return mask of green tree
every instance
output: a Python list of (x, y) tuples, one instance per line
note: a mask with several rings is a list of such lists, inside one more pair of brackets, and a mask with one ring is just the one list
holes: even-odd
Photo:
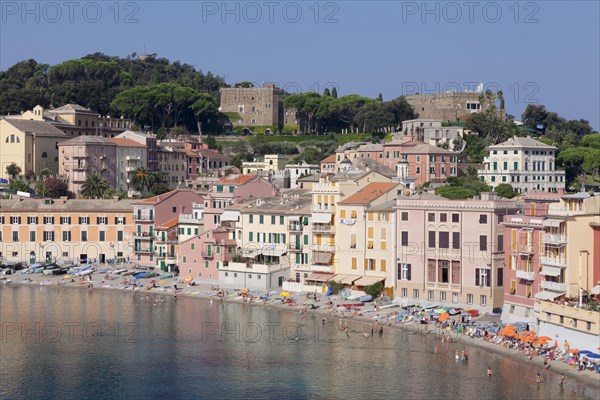
[(435, 194), (442, 197), (453, 200), (460, 199), (467, 199), (471, 198), (477, 194), (474, 190), (470, 189), (453, 186), (443, 186), (435, 190)]
[(199, 134), (202, 134), (201, 129), (201, 125), (203, 121), (212, 116), (216, 116), (219, 107), (217, 102), (213, 96), (205, 93), (201, 93), (196, 97), (194, 101), (190, 106), (190, 108), (193, 112), (196, 122), (198, 129)]
[(330, 97), (331, 95), (329, 88), (325, 87), (327, 88), (324, 89), (323, 96)]
[(85, 198), (90, 199), (99, 199), (103, 198), (104, 193), (110, 188), (109, 184), (102, 177), (97, 174), (93, 174), (88, 176), (82, 185), (80, 194)]
[(243, 82), (236, 83), (234, 86), (234, 87), (239, 88), (253, 88), (254, 86), (255, 85), (251, 82), (247, 81), (241, 81)]
[(585, 147), (589, 147), (597, 149), (600, 149), (600, 134), (596, 133), (592, 134), (588, 134), (582, 137), (581, 140), (581, 145)]
[(55, 178), (50, 177), (43, 180), (38, 181), (36, 185), (36, 193), (47, 197), (56, 198), (68, 196), (68, 185), (65, 181)]
[(495, 192), (500, 196), (508, 199), (513, 198), (516, 194), (514, 191), (513, 187), (509, 184), (505, 183), (501, 183), (495, 188)]
[(33, 191), (27, 182), (26, 182), (22, 180), (10, 180), (9, 185), (9, 189), (19, 191), (25, 192), (32, 193)]
[(383, 98), (382, 93), (379, 93), (377, 99), (378, 100), (376, 101), (383, 102)]
[(383, 285), (380, 281), (376, 283), (371, 285), (365, 286), (364, 290), (366, 294), (371, 295), (374, 299), (378, 297), (381, 293), (383, 289)]
[(585, 173), (583, 166), (586, 156), (591, 148), (583, 147), (572, 147), (564, 150), (559, 153), (557, 160), (566, 167), (566, 173), (568, 180), (574, 180), (579, 178), (581, 186), (585, 181)]
[(9, 177), (14, 180), (15, 179), (21, 174), (22, 170), (17, 164), (13, 162), (6, 167), (6, 172)]
[(140, 167), (135, 170), (131, 180), (132, 185), (139, 191), (150, 191), (150, 189), (156, 182), (156, 175), (151, 172), (147, 167)]
[(331, 91), (331, 97), (336, 98), (338, 97), (337, 88), (335, 87), (333, 87)]

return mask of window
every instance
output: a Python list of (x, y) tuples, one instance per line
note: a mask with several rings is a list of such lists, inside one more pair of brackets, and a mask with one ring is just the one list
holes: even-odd
[(453, 213), (452, 216), (452, 222), (454, 223), (458, 223), (459, 221), (459, 214), (457, 213)]
[(419, 297), (419, 289), (413, 289), (413, 297), (414, 299), (418, 299)]
[(487, 251), (487, 236), (485, 235), (480, 235), (479, 245), (480, 251)]
[(476, 274), (475, 278), (476, 282), (475, 285), (477, 286), (486, 287), (490, 287), (491, 285), (491, 276), (489, 275), (490, 269), (476, 268)]
[(248, 217), (249, 219), (249, 223), (253, 223), (253, 216), (251, 213)]
[(435, 248), (435, 231), (429, 231), (428, 234), (428, 247), (431, 248)]
[(498, 287), (502, 287), (503, 285), (503, 268), (501, 267), (497, 269), (497, 285)]
[(380, 262), (380, 271), (385, 272), (386, 272), (387, 266), (387, 260), (385, 259), (381, 259)]
[(480, 214), (479, 219), (479, 223), (482, 224), (487, 224), (487, 215), (485, 214)]
[(264, 215), (260, 215), (259, 218), (259, 224), (264, 224)]
[(60, 217), (60, 223), (63, 224), (71, 224), (71, 217), (66, 217), (62, 216), (64, 217)]
[(473, 304), (473, 294), (467, 294), (467, 304)]
[(45, 231), (44, 234), (44, 241), (54, 241), (54, 231)]
[(458, 303), (458, 293), (453, 293), (452, 295), (452, 299), (453, 303)]
[(445, 213), (441, 213), (440, 216), (440, 222), (447, 222), (447, 214)]
[(123, 231), (119, 230), (118, 232), (117, 230), (117, 241), (123, 241)]
[(15, 216), (11, 216), (10, 219), (10, 223), (13, 224), (20, 224), (21, 222), (21, 217)]
[(449, 248), (449, 232), (439, 232), (439, 248)]
[(357, 258), (352, 258), (351, 261), (352, 259), (351, 264), (352, 262), (351, 266), (353, 270), (356, 270), (357, 268)]
[(443, 260), (438, 261), (439, 264), (438, 281), (442, 283), (448, 283), (450, 282), (450, 278), (449, 261)]
[(276, 216), (272, 215), (271, 218), (271, 225), (274, 225), (276, 222)]
[(481, 305), (485, 306), (486, 304), (487, 306), (487, 296), (485, 295), (481, 295), (480, 297), (480, 301)]
[(100, 225), (106, 225), (108, 220), (108, 218), (106, 217), (97, 217), (97, 224)]
[(435, 222), (435, 214), (433, 213), (428, 213), (428, 222)]
[(402, 212), (401, 215), (401, 220), (404, 221), (408, 221), (408, 212)]
[(12, 235), (13, 242), (18, 242), (19, 240), (18, 231), (14, 231), (13, 230)]
[(504, 241), (503, 235), (498, 235), (497, 240), (497, 251), (500, 252), (504, 251), (503, 248), (503, 239)]
[(100, 242), (104, 242), (106, 239), (106, 232), (104, 231), (99, 231), (99, 240)]
[(29, 241), (34, 242), (36, 241), (36, 232), (34, 231), (30, 231), (30, 236)]
[(434, 300), (434, 291), (430, 291), (432, 290), (428, 291), (428, 300)]
[(405, 280), (410, 281), (411, 279), (411, 264), (405, 263), (402, 263), (398, 264), (398, 276), (399, 276), (401, 280)]
[(408, 246), (408, 231), (402, 231), (401, 234), (401, 246)]
[(446, 292), (440, 292), (440, 300), (442, 301), (446, 301)]
[(284, 216), (280, 216), (279, 220), (279, 224), (282, 225), (284, 225)]
[(38, 222), (38, 217), (28, 217), (28, 224), (33, 225), (37, 224)]
[(453, 232), (452, 235), (452, 248), (455, 249), (460, 249), (460, 232)]
[(404, 288), (402, 288), (401, 291), (401, 296), (403, 297), (407, 297), (407, 295), (408, 289)]
[(187, 256), (183, 256), (183, 263), (186, 263), (187, 261)]
[(44, 217), (44, 224), (54, 224), (54, 217)]
[(87, 231), (81, 231), (81, 241), (86, 242), (88, 239)]
[(70, 242), (71, 240), (71, 232), (69, 231), (63, 231), (62, 234), (62, 240), (65, 242)]
[(84, 224), (88, 224), (89, 222), (89, 217), (79, 217), (79, 223), (80, 225)]

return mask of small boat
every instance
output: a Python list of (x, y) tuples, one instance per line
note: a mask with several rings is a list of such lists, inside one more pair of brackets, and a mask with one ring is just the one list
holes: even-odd
[(0, 277), (0, 282), (2, 282), (4, 284), (8, 284), (12, 282), (12, 280), (5, 277), (1, 278)]
[(364, 303), (373, 301), (373, 299), (372, 295), (364, 295), (359, 298), (359, 301)]
[(163, 280), (173, 278), (173, 274), (166, 274), (164, 275), (163, 275), (158, 278), (159, 280)]

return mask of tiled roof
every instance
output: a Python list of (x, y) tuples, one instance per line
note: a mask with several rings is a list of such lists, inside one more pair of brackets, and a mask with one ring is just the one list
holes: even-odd
[(79, 136), (72, 139), (59, 143), (59, 146), (69, 146), (89, 144), (98, 144), (110, 146), (116, 146), (115, 143), (108, 142), (106, 138), (95, 136)]
[(146, 146), (134, 140), (125, 138), (106, 138), (106, 140), (115, 144), (120, 147), (146, 147)]
[(220, 159), (228, 159), (230, 158), (213, 149), (198, 149), (197, 151), (201, 156), (205, 158)]
[(191, 191), (191, 189), (176, 189), (169, 192), (163, 193), (163, 194), (146, 199), (134, 202), (133, 205), (155, 205), (160, 203), (166, 200), (178, 192), (189, 191)]
[(177, 218), (173, 218), (175, 219), (170, 220), (162, 225), (157, 227), (156, 230), (160, 231), (165, 230), (167, 230), (174, 227), (178, 225), (179, 221), (179, 219)]
[(68, 137), (65, 133), (49, 123), (42, 121), (38, 121), (16, 118), (5, 117), (4, 119), (5, 121), (21, 131), (34, 134), (36, 136), (59, 137)]
[(223, 178), (218, 182), (220, 183), (237, 185), (241, 185), (244, 184), (257, 177), (257, 175), (255, 174), (248, 174), (244, 175), (236, 174), (232, 174)]
[(335, 163), (336, 161), (336, 156), (337, 155), (333, 154), (320, 161), (322, 163)]
[(398, 183), (390, 182), (372, 182), (367, 185), (355, 193), (337, 204), (370, 204), (374, 200), (393, 189), (399, 185)]
[(53, 113), (78, 112), (93, 113), (96, 113), (87, 108), (77, 104), (67, 104), (57, 108), (49, 110), (47, 110)]
[(5, 199), (1, 201), (0, 213), (5, 212), (46, 211), (50, 212), (58, 210), (69, 212), (78, 212), (82, 211), (93, 212), (121, 212), (125, 214), (130, 214), (133, 212), (132, 205), (135, 201), (131, 200), (121, 200), (117, 201), (110, 199), (70, 199), (63, 203), (61, 199), (53, 199), (51, 204), (45, 204), (44, 199), (22, 198), (24, 199)]
[(506, 141), (505, 142), (487, 147), (486, 150), (491, 149), (501, 149), (509, 147), (511, 148), (518, 147), (523, 147), (545, 149), (557, 149), (557, 147), (551, 146), (537, 140), (533, 139), (529, 137), (513, 137)]

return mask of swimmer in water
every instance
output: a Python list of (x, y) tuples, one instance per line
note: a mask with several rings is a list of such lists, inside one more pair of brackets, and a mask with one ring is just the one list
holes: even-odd
[(488, 378), (489, 377), (493, 376), (492, 375), (492, 371), (491, 366), (488, 366), (487, 371)]

